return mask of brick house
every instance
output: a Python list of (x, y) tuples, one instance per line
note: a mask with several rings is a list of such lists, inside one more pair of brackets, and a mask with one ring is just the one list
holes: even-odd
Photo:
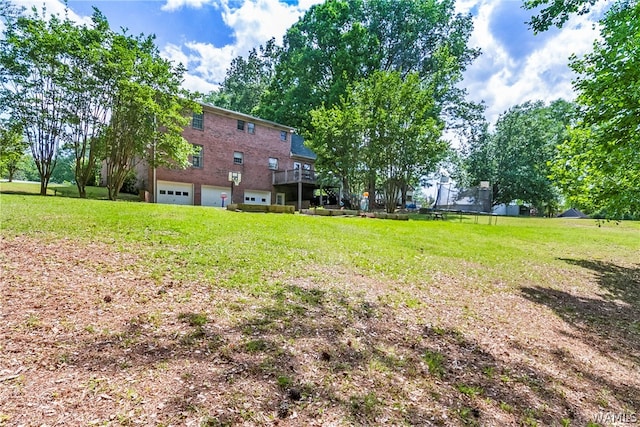
[[(303, 144), (302, 137), (294, 133), (294, 129), (283, 125), (203, 103), (203, 114), (194, 114), (190, 127), (184, 129), (183, 136), (200, 151), (190, 159), (192, 166), (186, 169), (146, 168), (146, 179), (150, 202), (177, 204), (212, 206), (225, 206), (231, 203), (264, 204), (288, 204), (300, 209), (308, 206), (313, 197), (313, 190), (317, 188), (314, 167), (316, 155)], [(236, 182), (231, 181), (235, 176)]]

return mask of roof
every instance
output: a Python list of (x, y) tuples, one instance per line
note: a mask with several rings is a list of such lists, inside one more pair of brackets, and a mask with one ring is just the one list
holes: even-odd
[(312, 160), (317, 160), (317, 155), (310, 149), (304, 144), (304, 138), (297, 134), (292, 134), (291, 141), (291, 155), (294, 156), (306, 158)]
[(573, 208), (571, 208), (558, 215), (557, 216), (557, 217), (566, 218), (587, 218), (587, 216), (583, 213), (577, 209)]
[(216, 106), (212, 104), (206, 103), (201, 102), (200, 105), (209, 110), (211, 110), (221, 115), (251, 122), (259, 123), (291, 133), (295, 131), (292, 127), (288, 126), (264, 119), (235, 111)]

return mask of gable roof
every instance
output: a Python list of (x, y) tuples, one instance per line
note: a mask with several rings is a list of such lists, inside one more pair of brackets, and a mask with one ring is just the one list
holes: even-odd
[(587, 215), (586, 215), (577, 209), (573, 208), (571, 208), (562, 213), (557, 215), (557, 217), (562, 218), (588, 218)]
[(317, 156), (312, 150), (305, 146), (303, 137), (297, 134), (292, 134), (291, 139), (291, 155), (293, 156), (306, 158), (315, 161), (317, 158)]

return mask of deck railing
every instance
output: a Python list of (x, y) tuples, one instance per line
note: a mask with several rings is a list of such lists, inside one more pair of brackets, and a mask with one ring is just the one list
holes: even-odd
[(299, 183), (299, 182), (312, 184), (316, 182), (316, 176), (315, 171), (312, 170), (296, 169), (295, 170), (273, 171), (273, 185), (279, 185), (295, 183)]

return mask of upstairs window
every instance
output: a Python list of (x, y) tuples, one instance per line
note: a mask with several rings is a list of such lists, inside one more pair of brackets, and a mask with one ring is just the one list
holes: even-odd
[(193, 113), (192, 120), (192, 128), (200, 130), (203, 130), (203, 113), (197, 114), (199, 113)]
[(194, 143), (194, 152), (192, 155), (191, 163), (193, 168), (202, 168), (203, 166), (203, 147), (200, 145), (195, 145)]
[(248, 123), (247, 124), (247, 130), (249, 134), (255, 134), (255, 124), (250, 122)]
[(243, 164), (243, 153), (241, 152), (234, 152), (234, 154), (233, 163), (238, 165)]
[(269, 169), (273, 170), (277, 170), (278, 168), (278, 159), (276, 158), (272, 158), (270, 157), (268, 161), (268, 163)]
[(287, 132), (285, 131), (281, 131), (280, 133), (280, 137), (281, 141), (287, 141)]
[(244, 131), (245, 125), (245, 121), (241, 120), (237, 120), (237, 129), (243, 131)]

